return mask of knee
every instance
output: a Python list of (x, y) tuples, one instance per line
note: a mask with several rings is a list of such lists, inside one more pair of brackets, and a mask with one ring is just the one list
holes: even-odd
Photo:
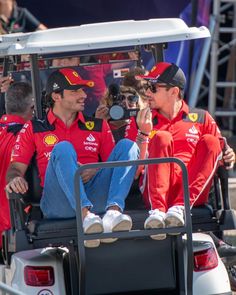
[(157, 132), (154, 137), (155, 142), (157, 146), (161, 148), (165, 148), (171, 146), (173, 141), (173, 139), (171, 133), (167, 131), (157, 131)]
[(121, 139), (116, 145), (117, 150), (122, 151), (130, 156), (131, 158), (136, 159), (139, 157), (139, 148), (136, 142), (133, 141), (128, 139)]
[(54, 156), (58, 157), (63, 156), (64, 159), (65, 157), (66, 156), (71, 156), (69, 155), (76, 156), (76, 154), (75, 150), (73, 146), (70, 142), (66, 141), (62, 141), (62, 142), (57, 143), (54, 147), (52, 151), (52, 156)]

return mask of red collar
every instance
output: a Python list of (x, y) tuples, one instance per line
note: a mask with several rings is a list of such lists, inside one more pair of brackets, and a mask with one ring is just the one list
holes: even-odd
[[(60, 120), (61, 122), (61, 119), (56, 116), (55, 115), (52, 110), (53, 109), (50, 109), (47, 114), (47, 117), (50, 124), (52, 125), (55, 121)], [(79, 120), (83, 122), (81, 123), (85, 123), (85, 120), (83, 115), (82, 112), (78, 112), (77, 119), (76, 117), (75, 122), (78, 122)]]
[[(182, 118), (183, 113), (188, 114), (189, 112), (189, 107), (183, 99), (182, 104), (182, 105), (179, 111), (179, 112), (175, 118), (179, 117), (180, 115)], [(152, 112), (152, 117), (154, 118), (160, 116), (164, 117), (165, 119), (165, 117), (160, 114), (157, 109), (153, 109)]]
[(5, 124), (24, 124), (25, 122), (25, 120), (20, 116), (16, 115), (6, 114), (7, 115), (3, 115), (0, 120), (0, 123)]

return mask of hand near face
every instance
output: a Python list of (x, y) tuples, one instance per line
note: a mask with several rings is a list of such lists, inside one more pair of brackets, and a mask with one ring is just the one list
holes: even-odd
[(147, 107), (139, 111), (137, 116), (136, 120), (139, 130), (143, 133), (147, 135), (151, 132), (153, 127), (152, 120), (152, 115), (151, 111), (149, 107)]
[(107, 120), (109, 119), (108, 112), (109, 110), (107, 106), (105, 105), (99, 105), (95, 113), (95, 118), (103, 119)]

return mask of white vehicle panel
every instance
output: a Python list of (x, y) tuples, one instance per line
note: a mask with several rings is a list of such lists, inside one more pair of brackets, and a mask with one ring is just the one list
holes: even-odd
[[(216, 268), (209, 270), (205, 271), (193, 272), (193, 295), (200, 295), (219, 294), (223, 294), (231, 291), (228, 275), (225, 267), (220, 257), (219, 256), (217, 251), (216, 251), (218, 258), (218, 265)], [(215, 247), (214, 243), (212, 239), (209, 235), (202, 233), (194, 233), (193, 236), (193, 241), (206, 241), (210, 242), (213, 246), (215, 249)]]
[[(57, 248), (45, 248), (43, 249), (38, 249), (19, 252), (13, 255), (11, 264), (9, 268), (5, 268), (6, 277), (6, 281), (7, 285), (12, 286), (15, 290), (19, 290), (24, 293), (28, 295), (34, 295), (38, 294), (45, 295), (66, 295), (63, 269), (62, 260), (59, 254)], [(55, 282), (53, 286), (40, 286), (42, 287), (29, 286), (25, 284), (24, 275), (24, 268), (26, 265), (31, 266), (50, 266), (54, 268), (54, 274)]]

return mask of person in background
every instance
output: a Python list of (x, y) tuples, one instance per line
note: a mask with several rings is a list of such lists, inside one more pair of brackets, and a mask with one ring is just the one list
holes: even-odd
[(79, 66), (80, 62), (80, 57), (76, 56), (70, 56), (72, 57), (56, 58), (52, 60), (52, 67), (58, 68), (61, 67), (75, 67)]
[[(6, 174), (10, 161), (12, 149), (15, 143), (17, 135), (23, 126), (26, 121), (32, 119), (34, 108), (34, 99), (32, 94), (32, 90), (31, 86), (27, 83), (23, 82), (16, 82), (10, 85), (8, 91), (6, 88), (6, 79), (1, 79), (5, 82), (1, 89), (7, 90), (6, 95), (6, 100), (5, 104), (6, 108), (6, 114), (0, 118), (0, 157), (1, 161), (0, 168), (0, 234), (11, 227), (10, 221), (9, 208), (9, 204), (7, 199), (5, 190), (6, 184)], [(2, 241), (0, 238), (0, 248)]]
[(38, 30), (44, 30), (48, 28), (43, 24), (25, 8), (21, 7), (18, 6), (15, 0), (0, 0), (0, 30), (1, 34), (15, 33), (18, 32), (30, 32)]
[[(101, 99), (100, 104), (97, 109), (95, 113), (95, 118), (102, 118), (107, 120), (112, 132), (116, 143), (123, 138), (128, 138), (131, 140), (136, 141), (137, 133), (138, 133), (138, 129), (135, 116), (131, 116), (131, 117), (118, 120), (113, 120), (110, 116), (109, 111), (112, 106), (117, 105), (122, 106), (124, 110), (135, 110), (139, 109), (141, 110), (147, 107), (147, 106), (135, 89), (131, 87), (121, 86), (115, 85), (117, 84), (112, 84), (107, 91), (106, 95)], [(115, 94), (112, 93), (117, 91), (117, 93)]]
[(0, 78), (0, 91), (1, 93), (5, 93), (8, 89), (10, 85), (13, 81), (12, 77), (11, 76), (10, 74), (9, 76), (1, 77)]
[[(212, 183), (212, 178), (218, 165), (225, 165), (227, 169), (232, 169), (235, 162), (235, 154), (232, 148), (226, 144), (215, 121), (207, 111), (189, 107), (183, 99), (184, 91), (186, 80), (184, 73), (177, 65), (165, 62), (161, 62), (156, 64), (150, 72), (145, 75), (138, 76), (137, 79), (144, 79), (149, 83), (149, 87), (146, 92), (153, 115), (153, 128), (152, 132), (142, 135), (150, 141), (148, 147), (148, 154), (150, 158), (169, 157), (175, 157), (181, 159), (186, 165), (188, 172), (189, 180), (190, 202), (191, 206), (197, 206), (208, 202), (209, 191)], [(169, 164), (149, 165), (146, 169), (144, 180), (141, 189), (146, 206), (151, 209), (144, 225), (145, 229), (154, 228), (175, 227), (184, 225), (184, 205), (181, 170), (177, 164)], [(151, 237), (155, 239), (164, 239), (167, 235), (162, 234)]]
[(146, 92), (148, 85), (147, 81), (144, 79), (136, 79), (137, 76), (143, 75), (147, 72), (146, 71), (144, 68), (138, 67), (134, 67), (133, 69), (129, 69), (131, 70), (125, 74), (122, 81), (121, 80), (121, 85), (134, 88), (138, 93), (141, 97), (143, 102), (145, 102), (148, 106), (148, 99), (146, 95)]

